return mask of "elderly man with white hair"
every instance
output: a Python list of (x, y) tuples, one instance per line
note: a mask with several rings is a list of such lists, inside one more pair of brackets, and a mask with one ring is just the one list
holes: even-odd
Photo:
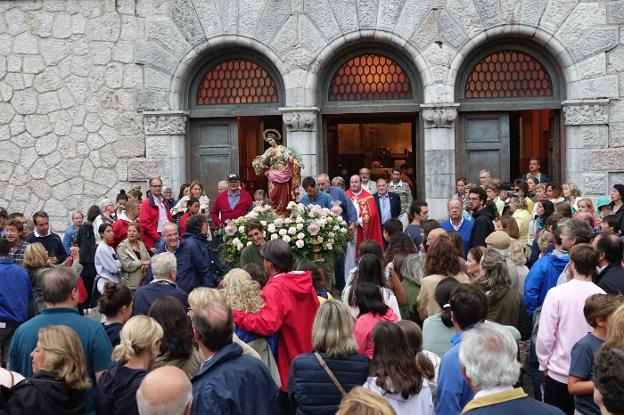
[(521, 364), (517, 361), (518, 348), (516, 342), (508, 331), (503, 326), (490, 322), (484, 322), (475, 326), (464, 334), (459, 351), (459, 359), (464, 377), (475, 393), (474, 397), (465, 407), (462, 414), (479, 415), (497, 414), (495, 415), (516, 414), (547, 415), (564, 415), (560, 409), (531, 398), (520, 388), (513, 388), (520, 376)]
[(176, 281), (177, 264), (175, 255), (169, 252), (163, 252), (152, 257), (151, 262), (151, 268), (153, 279), (146, 285), (139, 287), (136, 292), (133, 300), (132, 315), (147, 314), (152, 303), (162, 296), (172, 296), (178, 299), (187, 310), (189, 307), (187, 293), (177, 286)]

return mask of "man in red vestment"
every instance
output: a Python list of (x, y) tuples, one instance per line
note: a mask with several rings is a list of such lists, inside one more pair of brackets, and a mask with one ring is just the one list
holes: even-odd
[(383, 240), (378, 210), (373, 196), (366, 190), (362, 188), (361, 176), (355, 175), (350, 178), (350, 188), (346, 192), (349, 198), (354, 202), (358, 215), (358, 220), (356, 246), (356, 254), (360, 244), (364, 240), (369, 239), (377, 241), (383, 249)]

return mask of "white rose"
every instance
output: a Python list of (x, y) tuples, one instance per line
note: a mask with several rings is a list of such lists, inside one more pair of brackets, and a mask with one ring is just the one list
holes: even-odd
[(280, 236), (284, 236), (287, 235), (287, 230), (285, 229), (280, 229), (278, 233), (279, 233)]
[(321, 219), (317, 222), (320, 227), (324, 227), (327, 223), (328, 222), (324, 219)]
[(305, 238), (305, 234), (303, 233), (299, 233), (298, 235), (297, 233), (297, 237), (299, 240), (303, 240)]
[(326, 245), (328, 250), (332, 250), (333, 248), (332, 244), (329, 243)]
[(293, 235), (297, 232), (297, 229), (294, 227), (290, 227), (288, 230), (288, 234)]
[(304, 247), (305, 244), (303, 240), (301, 239), (300, 239), (295, 242), (296, 247), (300, 249)]
[(284, 223), (286, 224), (290, 224), (292, 223), (292, 219), (289, 217), (285, 219), (284, 218)]
[(333, 232), (329, 232), (328, 235), (329, 238), (333, 238), (335, 235), (335, 233)]
[(237, 246), (238, 251), (241, 251), (244, 247), (242, 243), (238, 245)]
[(297, 223), (296, 228), (298, 231), (302, 230), (304, 226), (303, 225), (302, 223)]
[(290, 241), (290, 237), (288, 235), (284, 235), (282, 238), (283, 241), (289, 243)]
[(270, 239), (273, 240), (274, 240), (278, 239), (278, 235), (274, 233), (272, 234)]
[(337, 225), (334, 225), (333, 228), (334, 231), (337, 231), (341, 228)]
[(344, 234), (347, 233), (347, 228), (342, 228), (341, 227), (340, 232)]
[(235, 240), (234, 238), (232, 242), (234, 245), (238, 245), (242, 243), (241, 242), (239, 238), (235, 238)]
[(267, 229), (269, 232), (270, 233), (274, 233), (276, 232), (276, 228), (275, 224), (271, 223), (272, 224), (269, 224)]
[(245, 228), (244, 226), (240, 226), (238, 229), (238, 230), (240, 233), (244, 233), (245, 232)]
[(301, 216), (297, 216), (295, 220), (297, 222), (295, 223), (301, 224), (305, 221), (304, 220)]
[(264, 221), (260, 221), (261, 225), (264, 227), (268, 226), (267, 225), (267, 222), (263, 220)]
[(324, 238), (320, 236), (318, 236), (317, 239), (319, 243), (322, 243), (324, 240)]
[(252, 242), (250, 241), (248, 241), (246, 245), (247, 246), (253, 245), (252, 244)]

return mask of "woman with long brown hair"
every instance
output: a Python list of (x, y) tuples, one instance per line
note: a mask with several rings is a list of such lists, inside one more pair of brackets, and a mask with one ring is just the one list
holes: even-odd
[(424, 321), (427, 317), (440, 311), (440, 306), (435, 302), (434, 295), (437, 284), (444, 279), (449, 278), (454, 278), (460, 282), (466, 283), (470, 281), (467, 275), (461, 271), (459, 259), (455, 254), (452, 241), (447, 234), (441, 234), (428, 249), (425, 265), (424, 277), (421, 283), (421, 288), (417, 300), (417, 306), (421, 321)]
[(33, 370), (33, 376), (12, 388), (10, 397), (1, 409), (9, 414), (34, 415), (77, 415), (83, 413), (86, 395), (85, 391), (90, 388), (90, 384), (85, 356), (78, 336), (70, 327), (58, 325), (40, 329), (36, 347), (31, 354)]
[(372, 337), (375, 345), (374, 355), (369, 372), (369, 377), (364, 385), (365, 388), (378, 393), (384, 397), (397, 413), (397, 415), (410, 414), (428, 415), (433, 414), (434, 409), (431, 391), (423, 372), (422, 368), (418, 365), (415, 352), (409, 345), (403, 332), (397, 324), (386, 322), (379, 322), (374, 329)]

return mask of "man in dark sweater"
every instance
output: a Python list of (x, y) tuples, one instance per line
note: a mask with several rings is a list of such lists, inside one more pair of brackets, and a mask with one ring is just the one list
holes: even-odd
[(493, 204), (487, 202), (487, 193), (481, 188), (477, 187), (470, 190), (468, 197), (469, 199), (469, 208), (472, 212), (474, 223), (469, 242), (469, 248), (477, 246), (486, 246), (485, 240), (489, 234), (493, 232), (495, 228), (493, 221), (496, 214), (496, 209)]
[(599, 274), (594, 282), (608, 294), (624, 294), (624, 269), (621, 264), (622, 262), (624, 245), (621, 238), (613, 233), (605, 233), (597, 236), (593, 241), (593, 245), (598, 251), (600, 255), (599, 260)]
[(178, 299), (187, 310), (189, 307), (187, 293), (177, 287), (176, 280), (176, 259), (175, 255), (169, 252), (164, 252), (151, 258), (151, 268), (153, 275), (153, 279), (149, 284), (139, 287), (136, 292), (133, 303), (132, 315), (147, 314), (152, 303), (158, 298), (164, 296), (172, 296)]
[(459, 359), (465, 379), (470, 385), (475, 394), (474, 398), (464, 407), (462, 414), (479, 415), (531, 414), (536, 415), (564, 415), (560, 409), (531, 398), (520, 388), (513, 387), (520, 375), (521, 364), (517, 361), (518, 345), (511, 335), (504, 327), (492, 322), (479, 323), (471, 329), (465, 332), (461, 342), (459, 353)]
[(26, 238), (26, 242), (30, 244), (38, 242), (42, 244), (45, 248), (52, 264), (60, 264), (64, 262), (67, 257), (61, 238), (57, 234), (50, 232), (49, 221), (48, 214), (44, 211), (39, 211), (33, 214), (33, 220), (35, 227), (34, 232)]

